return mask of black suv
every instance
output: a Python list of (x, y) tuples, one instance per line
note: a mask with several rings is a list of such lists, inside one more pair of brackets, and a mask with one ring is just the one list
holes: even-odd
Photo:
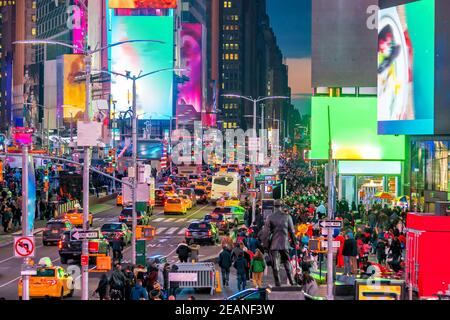
[[(66, 264), (71, 259), (79, 263), (81, 259), (82, 251), (82, 240), (72, 240), (70, 234), (72, 233), (69, 231), (64, 231), (58, 244), (59, 253), (62, 264)], [(109, 241), (100, 233), (99, 235), (99, 239), (89, 240), (89, 254), (104, 254), (109, 255), (110, 251)]]
[(52, 243), (57, 244), (60, 239), (63, 232), (71, 230), (74, 227), (70, 221), (63, 219), (53, 219), (49, 221), (48, 221), (46, 225), (46, 227), (43, 232), (43, 246), (47, 246)]

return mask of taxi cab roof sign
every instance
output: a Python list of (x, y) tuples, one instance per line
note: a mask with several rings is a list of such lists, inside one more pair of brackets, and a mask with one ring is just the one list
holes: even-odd
[(46, 267), (50, 267), (52, 266), (52, 262), (50, 258), (48, 257), (44, 257), (39, 260), (38, 265), (42, 265)]

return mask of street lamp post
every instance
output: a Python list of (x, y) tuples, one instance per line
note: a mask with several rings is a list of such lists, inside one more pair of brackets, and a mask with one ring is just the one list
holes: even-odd
[[(91, 92), (90, 88), (91, 80), (91, 57), (95, 54), (109, 48), (127, 43), (143, 42), (162, 43), (165, 42), (154, 40), (127, 40), (108, 45), (94, 50), (91, 50), (86, 44), (86, 49), (82, 50), (78, 47), (62, 42), (50, 40), (22, 40), (13, 42), (13, 44), (21, 44), (42, 45), (49, 44), (67, 47), (73, 50), (81, 51), (84, 56), (85, 60), (86, 77), (85, 81), (86, 89), (86, 103), (84, 116), (84, 120), (88, 122), (90, 119), (90, 108)], [(91, 147), (85, 146), (84, 151), (83, 186), (83, 231), (87, 231), (89, 228), (89, 178)], [(88, 281), (89, 271), (87, 265), (82, 265), (82, 300), (89, 300)], [(89, 256), (88, 244), (88, 240), (84, 238), (82, 245), (82, 256)], [(133, 237), (135, 233), (133, 232)]]
[[(240, 95), (232, 94), (222, 94), (223, 97), (230, 98), (239, 98), (244, 99), (253, 103), (253, 138), (257, 138), (256, 118), (257, 108), (257, 103), (267, 100), (285, 99), (289, 99), (289, 97), (283, 96), (276, 96), (260, 97), (256, 99), (249, 97)], [(256, 190), (256, 166), (253, 161), (252, 168), (252, 187)], [(256, 195), (252, 202), (252, 223), (256, 222), (255, 221), (256, 203)], [(265, 119), (261, 119), (263, 124), (264, 120)]]
[(133, 184), (132, 193), (132, 264), (136, 264), (136, 239), (137, 217), (136, 205), (137, 199), (138, 168), (137, 163), (137, 129), (138, 125), (137, 106), (137, 93), (136, 82), (141, 79), (154, 74), (166, 71), (183, 71), (186, 69), (172, 68), (165, 68), (159, 70), (153, 71), (142, 75), (140, 74), (131, 76), (129, 72), (125, 74), (107, 70), (96, 70), (97, 72), (106, 73), (113, 75), (120, 76), (132, 81), (132, 119), (132, 165), (133, 171), (132, 186)]

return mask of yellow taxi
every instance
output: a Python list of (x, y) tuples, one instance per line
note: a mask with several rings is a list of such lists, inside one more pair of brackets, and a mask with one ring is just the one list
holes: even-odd
[(119, 193), (116, 198), (116, 205), (118, 206), (122, 206), (123, 204), (123, 197), (122, 193)]
[(195, 189), (199, 189), (206, 190), (206, 189), (209, 185), (209, 182), (207, 181), (198, 181), (197, 183), (196, 181)]
[(175, 187), (171, 184), (165, 184), (159, 188), (162, 189), (168, 197), (171, 197), (176, 196), (176, 191)]
[(213, 187), (209, 186), (206, 188), (206, 191), (208, 199), (209, 199), (211, 198), (212, 188)]
[(174, 197), (170, 197), (172, 198), (168, 198), (165, 204), (164, 209), (164, 214), (171, 213), (186, 214), (187, 212), (187, 207), (184, 200), (182, 198)]
[(192, 201), (188, 195), (187, 195), (181, 194), (183, 195), (179, 195), (179, 199), (180, 197), (184, 202), (187, 209), (188, 210), (192, 209), (193, 204)]
[(238, 198), (234, 197), (222, 197), (221, 199), (217, 200), (217, 206), (222, 207), (229, 207), (240, 206), (240, 201)]
[[(74, 226), (78, 227), (83, 226), (83, 209), (79, 207), (77, 207), (69, 210), (64, 214), (63, 218), (69, 220)], [(89, 225), (92, 226), (93, 224), (93, 216), (90, 212), (89, 215)]]
[[(47, 298), (47, 297), (63, 299), (65, 297), (69, 297), (73, 296), (74, 290), (74, 281), (73, 277), (67, 274), (63, 267), (57, 266), (53, 266), (49, 258), (42, 258), (36, 270), (36, 275), (30, 276), (29, 291), (30, 298)], [(22, 290), (23, 282), (21, 277), (18, 284), (18, 293), (19, 299), (22, 299)], [(45, 259), (45, 264), (40, 263)]]

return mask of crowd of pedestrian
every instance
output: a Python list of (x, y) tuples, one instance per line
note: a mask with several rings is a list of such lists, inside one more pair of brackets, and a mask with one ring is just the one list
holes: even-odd
[[(179, 284), (175, 281), (171, 281), (169, 277), (169, 272), (178, 272), (178, 267), (176, 264), (162, 263), (160, 265), (159, 261), (154, 260), (148, 262), (146, 266), (138, 265), (134, 266), (130, 265), (125, 266), (119, 263), (115, 264), (114, 268), (110, 275), (103, 274), (100, 279), (97, 287), (92, 294), (98, 296), (100, 300), (175, 300), (179, 292)], [(192, 295), (189, 300), (195, 299)]]

